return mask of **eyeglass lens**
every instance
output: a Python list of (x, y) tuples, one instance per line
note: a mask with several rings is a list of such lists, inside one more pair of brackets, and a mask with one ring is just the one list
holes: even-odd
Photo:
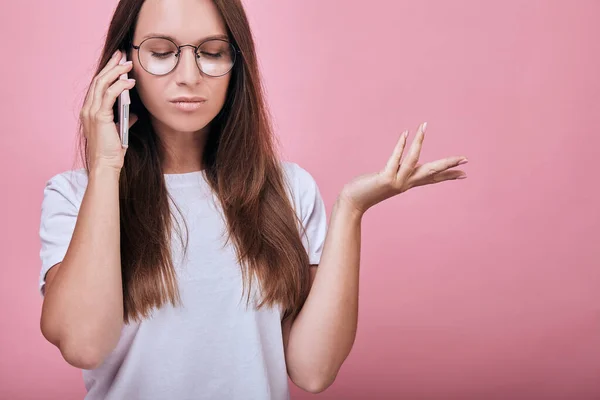
[[(151, 38), (146, 40), (140, 45), (139, 52), (139, 60), (143, 68), (148, 72), (155, 75), (163, 75), (172, 71), (176, 66), (180, 55), (177, 47), (174, 43), (167, 39), (161, 38)], [(232, 44), (223, 40), (216, 39), (204, 42), (196, 51), (196, 60), (201, 71), (210, 76), (220, 76), (225, 74), (230, 71), (233, 66), (235, 59), (235, 53)]]

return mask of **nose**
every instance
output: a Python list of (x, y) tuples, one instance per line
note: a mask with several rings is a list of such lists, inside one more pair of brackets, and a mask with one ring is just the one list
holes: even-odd
[(184, 85), (195, 85), (199, 83), (202, 78), (202, 76), (197, 63), (195, 49), (191, 46), (181, 46), (179, 57), (180, 58), (177, 66), (174, 71), (177, 84)]

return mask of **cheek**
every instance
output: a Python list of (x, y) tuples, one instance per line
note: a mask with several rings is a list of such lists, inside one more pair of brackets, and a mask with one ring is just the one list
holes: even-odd
[(159, 83), (155, 80), (150, 79), (150, 80), (138, 77), (136, 80), (136, 88), (144, 106), (153, 114), (154, 114), (158, 111), (157, 107), (162, 107), (161, 103), (165, 103), (161, 96), (164, 92)]
[(220, 109), (223, 105), (226, 98), (230, 80), (229, 75), (225, 78), (221, 78), (220, 80), (216, 80), (211, 87), (211, 100), (215, 106)]

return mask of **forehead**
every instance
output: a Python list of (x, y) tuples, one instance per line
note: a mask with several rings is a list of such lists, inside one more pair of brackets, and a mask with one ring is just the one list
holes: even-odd
[(157, 33), (172, 36), (180, 43), (193, 43), (205, 37), (220, 34), (227, 34), (225, 22), (212, 0), (146, 0), (142, 6), (140, 11), (134, 36), (134, 41), (150, 33)]

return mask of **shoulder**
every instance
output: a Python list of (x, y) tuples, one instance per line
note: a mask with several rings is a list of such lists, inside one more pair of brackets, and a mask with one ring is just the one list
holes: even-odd
[(314, 178), (311, 173), (296, 163), (289, 161), (283, 161), (282, 164), (283, 171), (288, 183), (297, 189), (300, 189), (313, 186), (316, 186), (316, 182)]
[(324, 206), (320, 191), (316, 181), (311, 173), (296, 163), (287, 161), (282, 163), (282, 166), (289, 191), (291, 200), (300, 217), (304, 220), (314, 213), (315, 210), (321, 210)]
[(319, 191), (317, 183), (312, 174), (304, 168), (294, 162), (284, 161), (282, 165), (285, 177), (294, 198), (296, 201), (302, 200), (302, 198), (314, 196)]
[(81, 203), (84, 194), (87, 187), (88, 179), (87, 172), (84, 168), (79, 169), (64, 171), (54, 175), (46, 181), (44, 189), (44, 198), (53, 197), (60, 196), (77, 206)]

